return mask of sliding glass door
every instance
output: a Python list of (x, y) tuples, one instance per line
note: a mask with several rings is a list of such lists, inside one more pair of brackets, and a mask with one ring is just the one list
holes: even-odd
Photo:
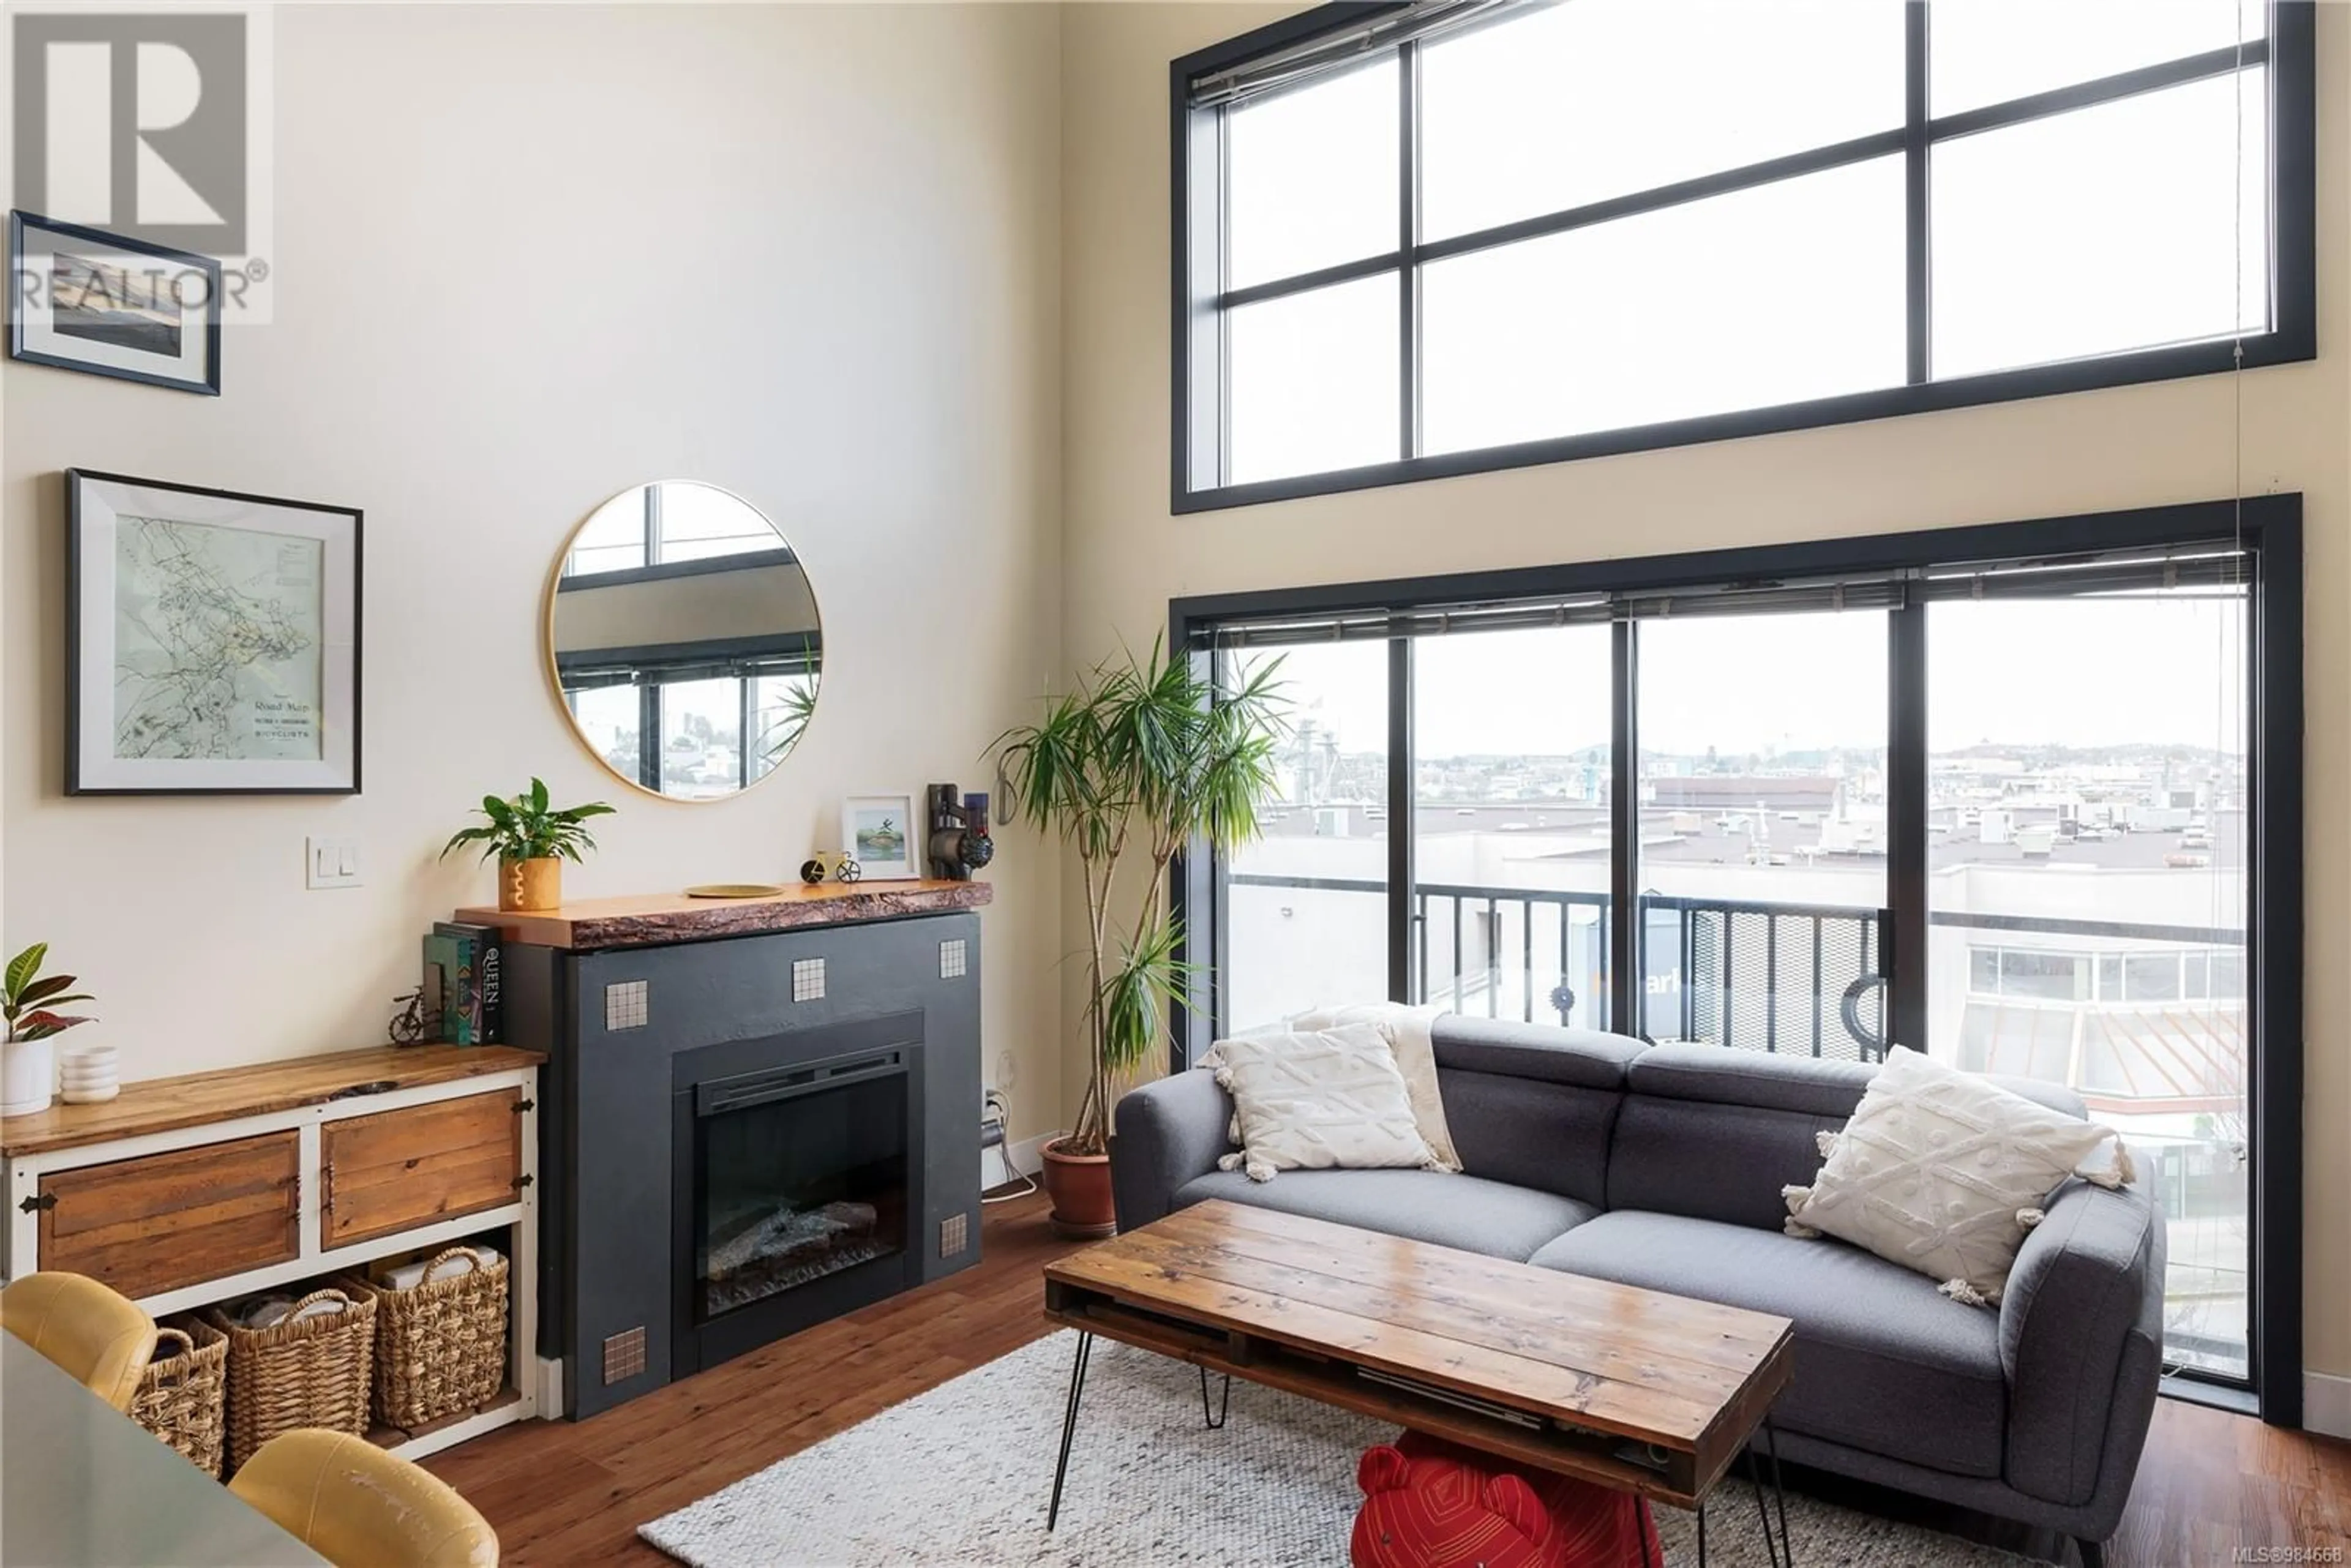
[(1867, 1061), (1883, 1054), (1887, 847), (1887, 612), (1880, 608), (1657, 618), (1636, 624), (1640, 802), (1638, 821), (1644, 1035), (1796, 1054)]
[(1612, 761), (1609, 629), (1596, 623), (1418, 639), (1412, 653), (1415, 998), (1480, 1016), (1606, 1029), (1609, 1018), (1608, 976)]
[(2241, 1379), (2249, 1372), (2249, 805), (2247, 589), (2241, 581), (2166, 591), (1938, 602), (1928, 608), (1929, 852), (1928, 1051), (1964, 1068), (2065, 1082), (2126, 1138), (2170, 1220), (2166, 1353), (2179, 1363)]
[(1400, 997), (1482, 1017), (1608, 1029), (1654, 1040), (1866, 1062), (1902, 1044), (1968, 1069), (2064, 1083), (2126, 1137), (2168, 1218), (2168, 1360), (2190, 1375), (2259, 1386), (2267, 1409), (2290, 1409), (2299, 1385), (2263, 1348), (2298, 1336), (2292, 1205), (2299, 1196), (2299, 512), (2293, 497), (1802, 546), (1178, 603), (1176, 635), (1230, 675), (1281, 657), (1294, 719), (1264, 838), (1184, 882), (1195, 959), (1215, 970), (1207, 999), (1192, 1004), (1183, 1051), (1316, 1007)]
[(1276, 798), (1261, 816), (1262, 837), (1233, 853), (1225, 868), (1222, 995), (1228, 1027), (1235, 1031), (1269, 1025), (1326, 1002), (1377, 1001), (1389, 996), (1386, 852), (1391, 826), (1388, 800), (1388, 649), (1383, 641), (1357, 641), (1259, 650), (1243, 647), (1225, 654), (1237, 679), (1279, 657), (1291, 727), (1281, 745)]

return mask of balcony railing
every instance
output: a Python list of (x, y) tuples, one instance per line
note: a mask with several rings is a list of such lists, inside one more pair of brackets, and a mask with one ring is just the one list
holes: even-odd
[[(1886, 1051), (1884, 945), (1890, 912), (1868, 907), (1646, 894), (1641, 899), (1646, 936), (1642, 1017), (1628, 1032), (1779, 1052), (1875, 1061)], [(1424, 883), (1415, 887), (1415, 995), (1483, 1016), (1619, 1028), (1605, 1016), (1612, 937), (1606, 893)], [(1932, 925), (2057, 936), (2242, 946), (2241, 928), (1935, 911)], [(1382, 881), (1233, 873), (1230, 886), (1387, 896)]]

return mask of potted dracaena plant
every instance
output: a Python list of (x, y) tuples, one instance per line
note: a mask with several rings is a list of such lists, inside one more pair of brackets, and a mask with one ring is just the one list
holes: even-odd
[(52, 1037), (91, 1019), (57, 1012), (56, 1009), (93, 998), (72, 990), (78, 977), (68, 975), (42, 976), (40, 970), (48, 952), (47, 944), (35, 944), (14, 957), (0, 973), (0, 1020), (5, 1026), (0, 1045), (0, 1114), (15, 1115), (47, 1109), (57, 1078)]
[(1049, 698), (1042, 720), (1009, 730), (996, 742), (1007, 819), (1023, 817), (1059, 835), (1075, 851), (1082, 875), (1087, 921), (1088, 1072), (1073, 1130), (1044, 1149), (1045, 1178), (1056, 1228), (1067, 1235), (1108, 1235), (1115, 1228), (1106, 1155), (1117, 1087), (1168, 1037), (1168, 1006), (1185, 981), (1180, 924), (1166, 904), (1167, 873), (1175, 855), (1197, 842), (1228, 851), (1258, 836), (1259, 808), (1275, 793), (1277, 746), (1288, 722), (1274, 664), (1260, 667), (1222, 691), (1186, 656), (1168, 657), (1156, 643), (1147, 661), (1129, 653), (1091, 670), (1068, 695)]
[(508, 800), (486, 795), (478, 812), (487, 821), (455, 833), (441, 852), (443, 859), (464, 844), (481, 843), (484, 862), (495, 857), (499, 862), (499, 909), (507, 911), (534, 911), (557, 908), (562, 904), (561, 864), (564, 860), (583, 863), (582, 851), (595, 849), (594, 839), (584, 824), (590, 818), (611, 813), (615, 808), (600, 801), (558, 810), (550, 806), (549, 790), (542, 779), (533, 778), (528, 789)]

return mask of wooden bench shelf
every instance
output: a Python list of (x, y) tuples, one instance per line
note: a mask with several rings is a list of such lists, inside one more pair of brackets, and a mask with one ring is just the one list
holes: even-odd
[(381, 1428), (375, 1439), (413, 1458), (537, 1414), (537, 1082), (542, 1053), (512, 1048), (432, 1045), (368, 1050), (127, 1084), (116, 1100), (0, 1120), (0, 1157), (5, 1160), (5, 1273), (13, 1279), (46, 1267), (83, 1272), (114, 1286), (156, 1318), (264, 1292), (314, 1289), (382, 1260), (493, 1235), (510, 1261), (508, 1390), (489, 1405), (408, 1433)]

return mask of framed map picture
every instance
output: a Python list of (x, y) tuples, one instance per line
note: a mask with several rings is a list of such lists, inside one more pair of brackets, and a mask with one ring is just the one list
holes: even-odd
[(68, 470), (67, 794), (274, 793), (357, 794), (360, 785), (360, 511), (79, 470)]

